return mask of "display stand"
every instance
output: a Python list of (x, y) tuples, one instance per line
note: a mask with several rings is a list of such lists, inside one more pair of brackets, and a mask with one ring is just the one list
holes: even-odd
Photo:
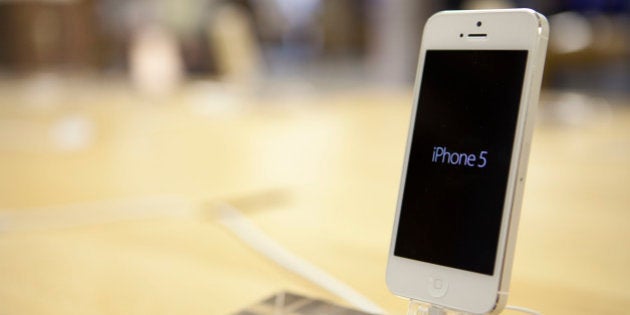
[(466, 315), (472, 315), (472, 314), (464, 312), (446, 309), (442, 307), (423, 302), (410, 299), (408, 308), (407, 315), (445, 315), (449, 314)]

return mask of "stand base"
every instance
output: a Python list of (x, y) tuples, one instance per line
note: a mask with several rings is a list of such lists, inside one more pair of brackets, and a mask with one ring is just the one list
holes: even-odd
[(445, 309), (445, 308), (437, 306), (427, 303), (414, 300), (410, 300), (408, 308), (407, 315), (445, 315), (449, 314), (456, 315), (473, 315), (470, 313)]

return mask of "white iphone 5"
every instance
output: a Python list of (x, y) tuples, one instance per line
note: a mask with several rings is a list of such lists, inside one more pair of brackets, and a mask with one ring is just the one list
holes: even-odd
[(512, 9), (508, 10), (448, 11), (437, 13), (428, 20), (424, 29), (415, 88), (415, 97), (387, 269), (387, 285), (394, 294), (456, 310), (477, 314), (500, 312), (506, 303), (534, 116), (539, 94), (548, 37), (548, 25), (544, 16), (530, 9)]

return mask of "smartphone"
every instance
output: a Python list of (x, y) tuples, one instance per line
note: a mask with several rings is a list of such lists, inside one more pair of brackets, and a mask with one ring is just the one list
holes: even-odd
[(500, 312), (506, 303), (525, 176), (535, 113), (539, 95), (548, 37), (548, 23), (543, 15), (528, 9), (445, 11), (433, 15), (426, 23), (423, 34), (416, 80), (414, 102), (386, 274), (387, 287), (396, 295), (456, 310), (477, 314)]

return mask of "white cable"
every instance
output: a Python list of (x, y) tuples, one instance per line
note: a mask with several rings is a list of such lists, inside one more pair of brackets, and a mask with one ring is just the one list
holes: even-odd
[(314, 265), (290, 252), (272, 239), (256, 226), (239, 211), (235, 208), (227, 204), (221, 204), (217, 206), (219, 213), (219, 222), (232, 232), (245, 243), (260, 253), (281, 266), (301, 276), (317, 285), (342, 298), (355, 307), (368, 313), (375, 314), (386, 314), (383, 310), (368, 299), (350, 287)]
[(543, 314), (535, 310), (519, 306), (507, 305), (504, 309), (516, 311), (533, 315), (541, 315)]

